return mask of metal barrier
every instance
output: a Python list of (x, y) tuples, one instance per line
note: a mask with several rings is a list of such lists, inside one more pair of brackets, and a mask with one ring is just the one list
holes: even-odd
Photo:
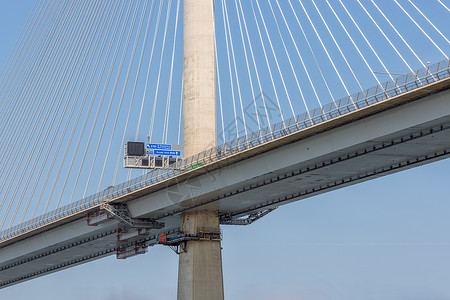
[(257, 131), (184, 159), (168, 169), (159, 169), (113, 187), (108, 188), (100, 192), (27, 221), (0, 232), (0, 242), (7, 240), (35, 229), (101, 204), (103, 201), (108, 201), (183, 173), (188, 172), (202, 165), (210, 163), (290, 134), (372, 105), (438, 81), (450, 77), (450, 60), (445, 60), (418, 70), (414, 73), (404, 75), (395, 79), (330, 103), (321, 107), (275, 124), (270, 127)]

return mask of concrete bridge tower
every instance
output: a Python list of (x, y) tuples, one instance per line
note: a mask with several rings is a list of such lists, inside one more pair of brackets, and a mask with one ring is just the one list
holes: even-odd
[[(184, 68), (183, 121), (183, 149), (184, 157), (188, 157), (207, 149), (216, 146), (216, 102), (215, 79), (215, 43), (214, 20), (214, 0), (184, 0)], [(221, 245), (220, 240), (187, 241), (186, 251), (179, 254), (178, 299), (189, 300), (224, 300), (222, 268)], [(219, 219), (217, 211), (196, 211), (182, 214), (182, 230), (187, 234), (197, 234), (200, 228), (208, 228), (208, 230), (219, 231)]]

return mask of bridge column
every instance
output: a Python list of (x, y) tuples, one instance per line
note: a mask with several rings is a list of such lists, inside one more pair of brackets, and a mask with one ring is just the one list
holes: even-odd
[[(215, 69), (214, 18), (213, 0), (184, 0), (184, 69), (183, 120), (183, 153), (186, 158), (202, 151), (216, 146), (216, 112)], [(185, 249), (179, 256), (178, 295), (179, 300), (224, 300), (221, 249), (220, 239), (187, 241)], [(219, 231), (219, 220), (217, 212), (190, 212), (182, 215), (182, 230), (187, 234), (198, 234), (199, 228), (207, 228), (214, 231)]]

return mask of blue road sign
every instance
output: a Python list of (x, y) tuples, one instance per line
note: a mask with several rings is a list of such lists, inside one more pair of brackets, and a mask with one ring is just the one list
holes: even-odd
[(170, 150), (172, 149), (172, 145), (168, 144), (147, 144), (146, 147), (148, 149), (166, 150)]
[(160, 150), (154, 150), (153, 153), (155, 155), (159, 155), (176, 156), (181, 156), (181, 151), (176, 151)]

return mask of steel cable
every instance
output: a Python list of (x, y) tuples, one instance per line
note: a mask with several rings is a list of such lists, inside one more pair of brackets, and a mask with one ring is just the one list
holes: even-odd
[[(87, 77), (87, 73), (89, 69), (86, 65), (87, 58), (90, 57), (91, 59), (88, 66), (92, 63), (92, 55), (87, 55), (87, 53), (93, 53), (92, 49), (94, 44), (92, 43), (87, 44), (86, 42), (89, 38), (90, 33), (93, 29), (92, 23), (87, 25), (88, 31), (82, 38), (85, 40), (77, 43), (78, 44), (83, 45), (75, 59), (78, 69), (77, 71), (73, 68), (69, 78), (73, 78), (75, 72), (75, 80), (67, 83), (60, 98), (67, 100), (55, 128), (52, 123), (47, 129), (53, 128), (53, 134), (46, 148), (53, 149), (57, 136), (62, 124), (63, 120), (67, 120), (63, 130), (59, 136), (58, 144), (53, 154), (53, 160), (48, 169), (52, 170), (56, 158), (59, 152), (62, 142), (64, 139), (67, 128), (79, 99), (78, 94), (74, 99), (68, 115), (66, 116), (67, 109), (74, 94), (77, 85), (80, 78), (82, 78), (78, 91), (82, 88)], [(29, 197), (32, 198), (43, 171), (47, 165), (47, 161), (51, 151), (46, 151), (44, 157), (40, 159), (41, 167), (36, 177), (34, 185)], [(29, 184), (31, 181), (31, 175), (33, 174), (37, 164), (37, 159), (31, 168), (29, 177), (24, 181), (28, 184), (23, 189), (23, 191), (19, 199), (17, 208), (10, 222), (14, 220)], [(44, 147), (43, 143), (38, 152), (38, 157), (41, 157)], [(95, 12), (99, 11), (99, 7), (89, 8), (89, 11)], [(47, 141), (51, 130), (48, 130), (43, 140)], [(92, 36), (93, 37), (97, 35), (99, 29), (97, 26)], [(86, 50), (84, 56), (81, 56), (84, 47)], [(101, 20), (105, 12), (103, 7), (102, 12)], [(48, 203), (44, 210), (44, 214), (48, 207)], [(91, 22), (95, 18), (88, 18)], [(82, 60), (80, 64), (78, 63), (81, 57)], [(69, 90), (68, 95), (65, 93)], [(84, 67), (84, 72), (81, 74), (83, 70)]]
[[(90, 78), (83, 97), (76, 117), (73, 123), (74, 125), (67, 141), (63, 156), (58, 160), (60, 160), (60, 164), (56, 173), (55, 178), (56, 178), (48, 198), (47, 202), (50, 202), (53, 194), (54, 188), (59, 177), (63, 164), (66, 160), (66, 157), (68, 152), (76, 129), (80, 118), (84, 110), (87, 97), (89, 91), (101, 60), (99, 59), (95, 59), (95, 64), (92, 70)], [(36, 207), (38, 206), (42, 198), (43, 194), (48, 182), (50, 176), (53, 172), (53, 167), (58, 157), (55, 155), (49, 168), (44, 181), (41, 187), (40, 193), (36, 203)], [(104, 48), (106, 45), (107, 34), (105, 34), (102, 41), (100, 42), (101, 47), (98, 53), (102, 53)], [(78, 99), (84, 85), (80, 85), (76, 95), (74, 99)], [(70, 119), (68, 119), (65, 126), (64, 131), (64, 136), (70, 124)], [(109, 27), (106, 32), (111, 32), (111, 27), (113, 18), (110, 18), (111, 22), (110, 21)], [(95, 50), (91, 53), (90, 64), (91, 64), (94, 57)], [(100, 39), (98, 39), (93, 49), (97, 49)], [(60, 149), (63, 139), (60, 139), (57, 149)], [(117, 13), (118, 6), (116, 6), (113, 15)], [(22, 223), (24, 219), (27, 209), (22, 216)], [(31, 198), (30, 198), (27, 204), (27, 208), (30, 202)], [(59, 201), (55, 207), (58, 208), (59, 206)], [(99, 31), (102, 32), (103, 30)]]
[[(97, 95), (99, 87), (102, 82), (102, 78), (109, 60), (108, 59), (110, 55), (115, 42), (116, 42), (116, 37), (118, 30), (120, 24), (122, 24), (122, 29), (119, 40), (117, 42), (115, 53), (120, 46), (122, 37), (122, 34), (125, 29), (128, 19), (126, 19), (123, 25), (121, 22), (123, 18), (126, 7), (127, 7), (124, 2), (122, 4), (120, 14), (116, 21), (112, 37), (108, 46), (107, 53), (104, 59), (100, 72), (99, 79), (96, 83), (91, 99), (91, 101), (82, 126), (76, 145), (72, 158), (64, 180), (58, 200), (58, 207), (63, 195), (68, 181), (69, 176), (71, 172), (79, 146), (83, 137), (84, 131), (87, 125), (91, 111)], [(110, 76), (115, 63), (115, 56), (111, 61), (110, 69), (109, 69), (105, 84), (108, 84)], [(55, 189), (56, 183), (56, 179), (52, 188), (51, 195)], [(127, 17), (131, 8), (131, 3), (128, 7), (129, 8), (126, 14)], [(87, 93), (85, 95), (87, 98)], [(60, 169), (62, 165), (61, 163)]]
[[(38, 133), (34, 143), (31, 147), (31, 149), (35, 149), (41, 137), (44, 132), (44, 128), (46, 128), (45, 133), (46, 138), (49, 133), (61, 106), (63, 102), (63, 97), (60, 96), (55, 108), (53, 110), (49, 106), (43, 118), (43, 122), (40, 129), (37, 131)], [(3, 228), (5, 221), (19, 188), (25, 174), (28, 169), (24, 167), (19, 177), (18, 182), (8, 205), (7, 211), (5, 215), (3, 216), (0, 228)], [(60, 79), (58, 85), (58, 87), (54, 90), (58, 91), (65, 90), (67, 86), (63, 89), (60, 88), (63, 83), (63, 79), (68, 79), (72, 76), (70, 74), (67, 78), (64, 76), (56, 76)], [(5, 194), (7, 196), (16, 176), (20, 172), (14, 172), (12, 178)], [(42, 152), (45, 143), (42, 143), (37, 155), (38, 158)], [(53, 99), (48, 103), (53, 103), (57, 96), (55, 92)], [(36, 167), (37, 160), (34, 160), (33, 166), (32, 170)], [(75, 51), (71, 51), (71, 55), (74, 55)], [(65, 68), (65, 72), (68, 72), (67, 68)], [(53, 114), (50, 118), (50, 115), (53, 111)], [(31, 136), (35, 135), (32, 132)], [(50, 125), (46, 127), (47, 124), (51, 124)], [(37, 129), (36, 126), (33, 131)], [(45, 138), (42, 140), (44, 141), (47, 139)], [(64, 106), (67, 107), (67, 104)]]
[[(97, 193), (100, 189), (103, 178), (104, 173), (109, 155), (113, 138), (115, 132), (121, 109), (125, 93), (125, 90), (127, 86), (129, 77), (133, 63), (137, 46), (141, 32), (149, 1), (147, 0), (144, 5), (135, 38), (135, 41), (133, 46), (132, 51), (127, 70), (125, 80), (120, 98), (114, 123), (108, 145), (100, 178), (97, 189)], [(104, 130), (106, 125), (108, 114), (107, 114), (104, 121), (101, 135), (99, 141), (97, 145), (96, 151), (89, 175), (86, 185), (85, 194), (87, 189), (95, 162), (95, 158), (97, 155), (101, 142)], [(131, 107), (134, 94), (133, 92), (130, 102), (130, 107)], [(136, 83), (138, 76), (139, 72), (139, 68), (136, 77)], [(112, 93), (110, 103), (113, 99), (113, 95)], [(125, 126), (125, 132), (127, 127)], [(129, 113), (127, 117), (129, 117)], [(140, 68), (140, 61), (139, 66)]]

